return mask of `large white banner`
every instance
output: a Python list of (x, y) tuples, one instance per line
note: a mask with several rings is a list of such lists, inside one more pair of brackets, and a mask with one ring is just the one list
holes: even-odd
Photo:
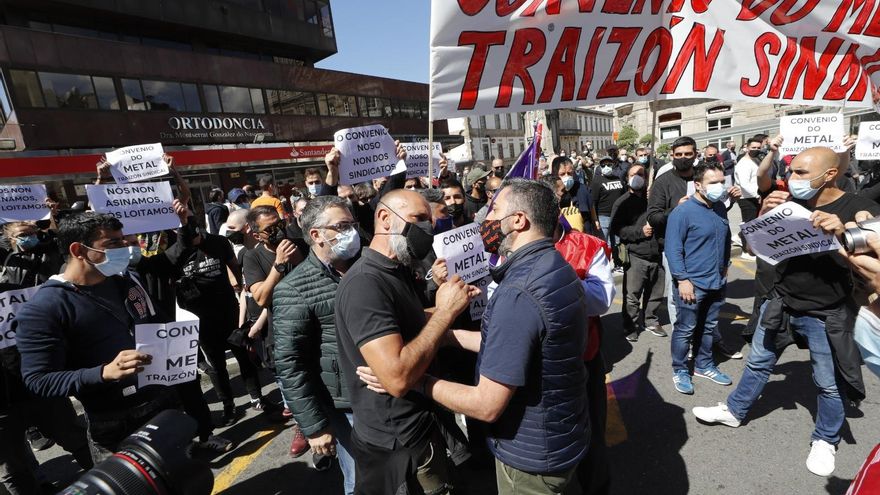
[(86, 191), (92, 208), (99, 213), (108, 213), (117, 217), (123, 224), (123, 233), (128, 234), (135, 234), (158, 231), (180, 227), (180, 220), (173, 208), (173, 195), (169, 181), (138, 184), (101, 185), (86, 185)]
[(136, 350), (152, 356), (151, 364), (144, 366), (144, 370), (138, 374), (138, 387), (150, 385), (173, 385), (194, 380), (198, 377), (197, 367), (199, 344), (199, 321), (181, 321), (163, 324), (144, 324), (135, 326)]
[(15, 332), (12, 327), (12, 323), (19, 308), (23, 305), (39, 290), (38, 286), (17, 290), (11, 290), (0, 293), (0, 349), (2, 349), (16, 345)]
[(122, 184), (141, 181), (166, 175), (169, 171), (168, 166), (164, 159), (164, 151), (161, 143), (154, 143), (120, 148), (106, 154), (106, 158), (110, 166), (110, 171), (116, 182)]
[(47, 194), (45, 185), (37, 184), (27, 185), (0, 185), (0, 223), (23, 221), (45, 220), (50, 218), (51, 211), (47, 201)]
[(864, 107), (880, 102), (876, 88), (880, 83), (880, 15), (873, 2), (845, 0), (570, 0), (433, 0), (431, 16), (431, 108), (433, 120), (462, 116), (622, 102), (696, 97), (787, 104)]

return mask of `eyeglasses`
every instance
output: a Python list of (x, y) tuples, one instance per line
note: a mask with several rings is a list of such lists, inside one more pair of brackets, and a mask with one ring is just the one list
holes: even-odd
[(312, 227), (319, 229), (330, 229), (340, 233), (345, 233), (353, 229), (357, 229), (359, 226), (359, 222), (355, 221), (351, 222), (340, 222), (340, 223), (322, 226), (318, 226)]
[(280, 220), (275, 223), (271, 225), (266, 227), (259, 231), (259, 234), (265, 234), (270, 237), (279, 231), (286, 227), (284, 220)]

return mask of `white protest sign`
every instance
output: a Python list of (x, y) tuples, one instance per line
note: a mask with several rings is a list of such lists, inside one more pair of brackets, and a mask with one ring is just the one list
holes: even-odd
[(168, 165), (163, 158), (164, 152), (161, 143), (147, 144), (120, 148), (106, 154), (106, 158), (110, 166), (110, 171), (117, 183), (122, 184), (141, 181), (162, 176), (168, 173)]
[[(424, 177), (428, 177), (429, 161), (428, 142), (412, 142), (410, 143), (401, 143), (401, 145), (407, 152), (406, 165), (407, 163), (407, 178)], [(436, 141), (433, 145), (433, 168), (435, 177), (439, 177), (440, 171), (439, 167), (442, 150), (442, 144)]]
[(459, 275), (464, 282), (470, 283), (488, 275), (488, 255), (485, 251), (479, 231), (479, 227), (475, 222), (434, 236), (433, 248), (437, 257), (447, 261), (448, 276)]
[(144, 371), (138, 374), (138, 387), (150, 385), (164, 385), (169, 386), (196, 380), (198, 376), (197, 367), (199, 344), (199, 320), (173, 322), (164, 324), (144, 324), (135, 326), (136, 351), (152, 356), (152, 362), (144, 367)]
[(15, 332), (12, 328), (12, 323), (19, 308), (29, 300), (38, 290), (39, 286), (22, 289), (6, 291), (0, 294), (0, 349), (11, 347), (16, 345)]
[(880, 159), (880, 121), (873, 121), (869, 122), (861, 122), (859, 128), (858, 139), (855, 150), (855, 158), (858, 160), (876, 160)]
[(479, 288), (481, 292), (480, 295), (475, 298), (471, 301), (469, 310), (471, 319), (473, 321), (480, 321), (489, 299), (488, 288), (492, 280), (491, 276), (486, 276), (472, 283), (474, 286)]
[(51, 212), (47, 203), (46, 185), (0, 185), (0, 223), (19, 221), (32, 221), (49, 219)]
[(740, 225), (740, 229), (753, 253), (771, 265), (775, 265), (789, 258), (802, 255), (836, 250), (840, 247), (836, 238), (814, 227), (810, 218), (811, 212), (799, 204), (792, 202), (787, 202), (778, 206), (762, 216), (752, 221)]
[(780, 156), (794, 155), (811, 148), (819, 146), (829, 147), (836, 152), (846, 151), (843, 141), (845, 135), (843, 114), (838, 113), (818, 114), (782, 116), (780, 120), (780, 133), (784, 139), (783, 143), (780, 147)]
[(172, 206), (173, 199), (170, 183), (166, 181), (140, 184), (98, 185), (86, 185), (86, 191), (92, 208), (99, 213), (107, 213), (116, 216), (123, 224), (123, 230), (125, 234), (135, 234), (158, 231), (180, 227), (180, 220)]
[(340, 151), (340, 184), (349, 185), (366, 181), (375, 178), (386, 177), (404, 171), (406, 167), (406, 162), (397, 159), (395, 142), (384, 126), (380, 125), (367, 126), (340, 130), (334, 134), (335, 147)]

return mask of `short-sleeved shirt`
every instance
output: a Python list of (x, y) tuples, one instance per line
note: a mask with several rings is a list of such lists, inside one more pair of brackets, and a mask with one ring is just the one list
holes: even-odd
[(194, 300), (185, 301), (187, 305), (197, 308), (216, 308), (218, 304), (230, 304), (234, 298), (234, 290), (231, 286), (227, 271), (227, 266), (235, 257), (232, 246), (226, 238), (211, 234), (203, 234), (201, 243), (185, 258), (179, 261), (183, 278), (189, 278), (198, 290), (198, 295)]
[(277, 198), (270, 196), (266, 196), (264, 195), (259, 197), (252, 201), (250, 205), (251, 209), (255, 208), (259, 206), (269, 206), (275, 208), (281, 218), (286, 218), (286, 212), (281, 201)]
[[(786, 306), (798, 311), (816, 311), (836, 307), (852, 293), (852, 278), (850, 269), (846, 261), (836, 251), (803, 255), (791, 258), (776, 265), (776, 281), (774, 285), (778, 293), (782, 296)], [(807, 208), (836, 215), (844, 223), (854, 221), (856, 212), (867, 211), (876, 216), (880, 215), (880, 205), (873, 201), (850, 193), (845, 193), (841, 197), (831, 203), (813, 208), (800, 201), (795, 201)]]
[[(275, 264), (276, 254), (270, 251), (262, 244), (258, 245), (244, 253), (242, 266), (243, 274), (247, 290), (251, 291), (254, 284), (260, 283), (266, 280), (271, 272)], [(293, 265), (290, 264), (288, 272), (293, 269)]]
[(368, 365), (360, 351), (361, 346), (386, 335), (400, 334), (405, 344), (414, 339), (425, 325), (426, 319), (411, 269), (367, 247), (363, 251), (361, 257), (346, 273), (337, 290), (335, 308), (337, 337), (340, 353), (340, 363), (351, 397), (351, 405), (355, 416), (354, 428), (361, 439), (372, 445), (389, 449), (417, 445), (430, 430), (432, 422), (429, 401), (417, 392), (411, 392), (400, 398), (370, 391), (356, 376), (356, 367)]
[(491, 319), (484, 315), (481, 336), (481, 345), (478, 357), (478, 374), (509, 386), (524, 387), (529, 379), (528, 372), (535, 369), (535, 353), (540, 345), (540, 335), (544, 328), (544, 323), (538, 311), (534, 309), (534, 297), (520, 290), (497, 291), (493, 297), (493, 310)]

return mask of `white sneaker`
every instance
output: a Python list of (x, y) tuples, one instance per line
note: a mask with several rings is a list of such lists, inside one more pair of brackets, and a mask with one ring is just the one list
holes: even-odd
[(816, 475), (824, 477), (831, 475), (835, 468), (835, 456), (837, 450), (835, 446), (828, 443), (823, 440), (814, 440), (808, 457), (806, 460), (806, 466), (809, 471)]
[(740, 426), (741, 422), (730, 413), (726, 404), (719, 402), (717, 406), (709, 407), (694, 407), (692, 410), (693, 414), (699, 419), (704, 422), (712, 424), (718, 423), (735, 428)]

